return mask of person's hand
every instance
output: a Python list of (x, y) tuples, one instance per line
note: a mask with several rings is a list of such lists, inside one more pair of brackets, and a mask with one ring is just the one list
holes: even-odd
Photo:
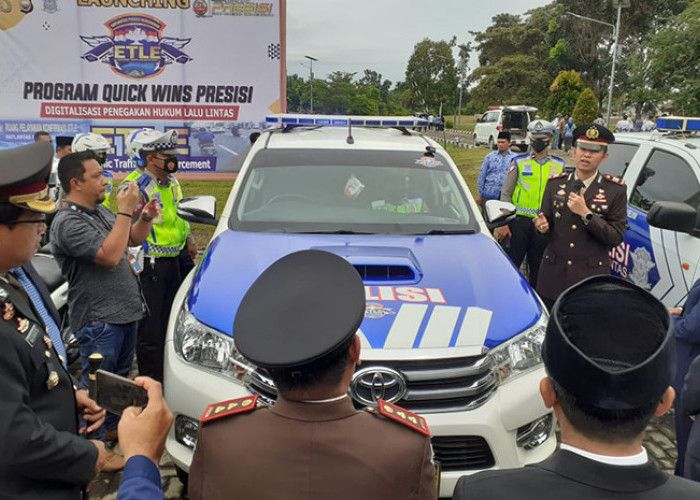
[(538, 216), (533, 219), (533, 223), (535, 227), (536, 231), (537, 231), (541, 234), (546, 234), (549, 230), (549, 225), (548, 221), (546, 217), (542, 212)]
[(498, 242), (504, 241), (503, 240), (507, 237), (511, 237), (512, 235), (511, 231), (510, 230), (508, 225), (497, 228), (495, 231), (496, 238)]
[(90, 399), (88, 391), (81, 389), (75, 391), (75, 395), (78, 413), (81, 414), (86, 421), (88, 425), (84, 426), (79, 429), (79, 434), (86, 432), (92, 432), (101, 426), (104, 422), (106, 414), (106, 411), (98, 405), (94, 400)]
[(192, 242), (188, 242), (187, 245), (187, 250), (190, 256), (193, 260), (196, 258), (197, 254), (197, 249), (196, 244)]
[(584, 188), (582, 188), (578, 194), (572, 191), (569, 195), (567, 206), (571, 212), (582, 217), (586, 215), (590, 210), (586, 204), (583, 196)]
[(153, 219), (161, 214), (161, 208), (160, 204), (157, 199), (153, 198), (143, 207), (141, 213), (141, 217), (144, 222), (152, 222), (152, 218)]
[(683, 310), (681, 309), (683, 308), (675, 307), (671, 307), (673, 308), (668, 308), (668, 310), (669, 314), (676, 315), (682, 315)]
[(131, 214), (133, 213), (139, 201), (139, 192), (137, 184), (135, 182), (127, 181), (126, 188), (120, 187), (117, 194), (118, 211)]
[(94, 471), (94, 477), (104, 468), (108, 455), (107, 450), (103, 441), (95, 440), (90, 440), (96, 447), (98, 451), (98, 455), (97, 460), (95, 464)]
[(477, 196), (475, 200), (476, 204), (481, 207), (483, 206), (483, 198), (481, 196)]
[(135, 382), (146, 389), (148, 393), (148, 403), (145, 409), (134, 407), (129, 407), (124, 410), (118, 428), (119, 444), (123, 451), (126, 460), (135, 455), (144, 455), (158, 465), (165, 446), (165, 441), (174, 418), (162, 396), (162, 385), (149, 377), (136, 377)]

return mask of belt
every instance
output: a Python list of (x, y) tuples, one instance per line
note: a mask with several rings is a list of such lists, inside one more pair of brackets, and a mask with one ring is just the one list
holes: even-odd
[(180, 251), (180, 246), (161, 246), (148, 243), (146, 245), (146, 255), (161, 254), (155, 257), (173, 257), (179, 255)]

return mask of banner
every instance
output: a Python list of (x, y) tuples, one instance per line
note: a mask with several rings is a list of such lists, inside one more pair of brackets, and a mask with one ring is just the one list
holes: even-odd
[(54, 137), (92, 131), (103, 135), (114, 146), (105, 169), (116, 171), (129, 171), (135, 167), (125, 153), (125, 138), (132, 129), (145, 127), (178, 131), (181, 171), (233, 172), (239, 169), (249, 145), (248, 135), (263, 128), (265, 115), (285, 111), (285, 0), (0, 0), (0, 150), (32, 142), (37, 131), (46, 131)]

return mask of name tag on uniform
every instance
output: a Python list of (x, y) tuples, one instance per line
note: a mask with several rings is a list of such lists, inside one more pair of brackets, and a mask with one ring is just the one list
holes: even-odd
[(531, 164), (525, 164), (523, 168), (522, 175), (526, 175), (530, 176), (533, 175), (533, 169)]

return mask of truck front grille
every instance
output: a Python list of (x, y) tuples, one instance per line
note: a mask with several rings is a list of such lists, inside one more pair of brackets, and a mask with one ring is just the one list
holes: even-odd
[(488, 444), (484, 438), (480, 436), (436, 436), (431, 439), (435, 459), (440, 465), (440, 470), (446, 472), (450, 471), (481, 470), (490, 468), (495, 465), (495, 460)]
[[(478, 356), (433, 360), (391, 361), (383, 362), (379, 361), (363, 362), (361, 367), (364, 372), (373, 368), (393, 370), (402, 376), (405, 382), (405, 393), (401, 398), (392, 402), (418, 414), (468, 411), (480, 407), (492, 396), (497, 386), (497, 377), (493, 371), (489, 356)], [(270, 403), (276, 399), (276, 390), (273, 383), (262, 369), (246, 375), (245, 382), (250, 391), (257, 394), (264, 400)], [(372, 401), (371, 389), (361, 397), (353, 396), (356, 407), (361, 408), (368, 405), (367, 400)]]

